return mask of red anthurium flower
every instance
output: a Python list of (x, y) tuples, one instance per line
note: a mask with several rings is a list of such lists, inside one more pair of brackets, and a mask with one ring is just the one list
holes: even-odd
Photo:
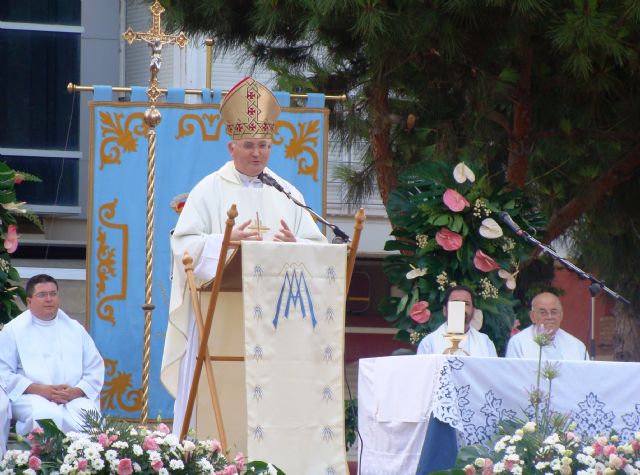
[(471, 204), (460, 194), (456, 191), (452, 189), (447, 189), (443, 195), (443, 202), (451, 211), (455, 212), (459, 212), (463, 210)]
[(18, 246), (18, 240), (17, 229), (16, 225), (12, 224), (8, 226), (7, 234), (4, 242), (4, 246), (8, 253), (12, 253), (15, 252)]
[(431, 314), (430, 310), (428, 308), (429, 304), (425, 301), (417, 301), (412, 307), (409, 312), (411, 317), (416, 323), (423, 324), (429, 321)]
[(463, 239), (461, 235), (452, 231), (445, 227), (442, 227), (436, 234), (436, 241), (444, 250), (449, 251), (455, 251), (459, 249), (462, 245)]
[(475, 267), (479, 270), (484, 272), (488, 272), (501, 268), (494, 259), (487, 255), (481, 250), (477, 250), (474, 256), (473, 262)]

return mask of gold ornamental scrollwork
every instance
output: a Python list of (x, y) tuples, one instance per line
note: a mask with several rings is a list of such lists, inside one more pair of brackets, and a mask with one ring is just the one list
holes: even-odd
[[(97, 270), (96, 297), (100, 299), (96, 307), (96, 313), (100, 319), (107, 321), (115, 325), (114, 309), (110, 302), (117, 300), (125, 300), (127, 296), (128, 248), (128, 225), (109, 222), (115, 217), (118, 200), (114, 200), (101, 205), (98, 211), (98, 216), (101, 224), (98, 228), (96, 240), (98, 245), (96, 255), (98, 263)], [(112, 278), (116, 278), (118, 271), (116, 266), (118, 253), (118, 249), (107, 244), (107, 233), (105, 229), (119, 230), (121, 235), (121, 271), (120, 294), (105, 295), (107, 291), (107, 282)]]
[[(146, 136), (148, 128), (144, 121), (144, 117), (142, 112), (135, 112), (128, 115), (125, 120), (125, 115), (122, 113), (99, 112), (102, 135), (103, 139), (100, 146), (100, 162), (99, 169), (103, 170), (105, 165), (121, 163), (120, 157), (122, 153), (136, 152), (138, 145), (138, 138), (135, 136)], [(133, 120), (139, 120), (141, 123), (131, 128)]]
[(136, 412), (140, 410), (142, 406), (142, 391), (138, 389), (130, 389), (132, 385), (132, 373), (128, 373), (117, 371), (118, 360), (105, 359), (105, 380), (101, 396), (101, 405), (103, 411), (114, 410), (118, 407), (127, 412)]
[[(196, 123), (199, 127), (203, 141), (215, 141), (219, 140), (221, 128), (223, 124), (220, 114), (216, 114), (204, 113), (199, 115), (197, 114), (190, 113), (188, 114), (184, 114), (180, 119), (178, 125), (178, 133), (174, 138), (179, 139), (194, 134), (196, 127), (192, 121)], [(208, 133), (208, 129), (213, 129), (213, 133)], [(217, 125), (213, 125), (217, 122)]]
[(284, 139), (281, 135), (277, 139), (275, 135), (279, 133), (279, 128), (287, 128), (293, 136), (285, 146), (285, 158), (294, 160), (298, 162), (298, 175), (310, 175), (314, 181), (318, 181), (318, 172), (319, 162), (318, 153), (314, 147), (318, 147), (318, 143), (320, 128), (320, 120), (313, 120), (308, 122), (298, 122), (298, 130), (291, 123), (286, 121), (278, 121), (274, 130), (273, 144), (279, 145), (283, 143)]

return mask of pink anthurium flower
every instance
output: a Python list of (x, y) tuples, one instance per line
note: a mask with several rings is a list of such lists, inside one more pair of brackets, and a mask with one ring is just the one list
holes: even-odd
[(453, 212), (459, 212), (463, 210), (471, 204), (461, 194), (456, 191), (452, 189), (447, 189), (443, 195), (443, 201), (446, 206)]
[(463, 239), (461, 235), (457, 233), (452, 231), (445, 227), (442, 227), (436, 234), (436, 241), (444, 250), (449, 251), (455, 251), (459, 249), (462, 245)]
[(494, 259), (487, 255), (481, 250), (477, 250), (474, 256), (473, 262), (475, 267), (479, 270), (483, 272), (490, 272), (494, 270), (501, 268)]
[(7, 234), (4, 242), (4, 246), (7, 252), (11, 254), (15, 252), (18, 246), (18, 240), (17, 229), (16, 225), (12, 224), (8, 226)]
[(417, 301), (412, 307), (409, 312), (410, 316), (416, 323), (423, 324), (428, 322), (430, 318), (431, 314), (430, 310), (428, 308), (429, 304), (425, 301)]

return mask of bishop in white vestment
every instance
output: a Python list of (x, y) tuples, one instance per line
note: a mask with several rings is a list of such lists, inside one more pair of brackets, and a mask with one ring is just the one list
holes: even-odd
[(161, 369), (161, 382), (175, 398), (173, 432), (180, 433), (196, 359), (198, 340), (194, 314), (189, 297), (182, 259), (186, 251), (194, 260), (194, 271), (198, 285), (211, 280), (215, 275), (228, 209), (236, 203), (238, 215), (231, 237), (231, 241), (252, 240), (271, 240), (285, 242), (305, 241), (326, 242), (326, 238), (320, 231), (309, 213), (292, 202), (281, 192), (270, 186), (264, 186), (258, 177), (264, 172), (269, 174), (289, 193), (299, 201), (304, 202), (301, 194), (296, 188), (267, 168), (271, 147), (271, 137), (280, 108), (275, 98), (267, 88), (251, 78), (245, 78), (226, 95), (221, 107), (222, 118), (227, 124), (226, 130), (232, 139), (228, 146), (232, 160), (199, 182), (190, 193), (180, 216), (171, 240), (174, 263), (168, 325)]
[[(540, 355), (544, 360), (586, 360), (590, 358), (584, 343), (559, 327), (563, 317), (562, 305), (558, 297), (548, 292), (544, 292), (539, 294), (532, 299), (530, 315), (533, 324), (510, 338), (507, 348), (506, 357), (513, 358), (521, 358), (538, 359)], [(541, 346), (536, 342), (535, 336), (542, 333), (546, 333), (548, 342), (542, 346), (542, 353), (540, 353)]]
[(59, 303), (57, 281), (48, 275), (41, 274), (30, 278), (26, 287), (28, 309), (4, 326), (0, 334), (0, 383), (10, 400), (13, 417), (17, 420), (16, 431), (20, 434), (26, 434), (35, 428), (39, 419), (52, 419), (62, 431), (81, 431), (83, 423), (83, 411), (99, 411), (99, 398), (104, 379), (104, 363), (92, 339), (82, 326), (57, 307)]
[[(458, 346), (466, 352), (471, 356), (490, 357), (497, 357), (495, 346), (486, 334), (481, 333), (471, 326), (475, 310), (473, 296), (471, 290), (463, 286), (457, 286), (448, 289), (444, 299), (443, 313), (447, 316), (447, 305), (449, 301), (461, 301), (465, 302), (465, 338)], [(447, 333), (447, 322), (445, 322), (434, 331), (423, 338), (418, 347), (417, 354), (443, 354), (451, 345), (450, 341), (443, 336)]]

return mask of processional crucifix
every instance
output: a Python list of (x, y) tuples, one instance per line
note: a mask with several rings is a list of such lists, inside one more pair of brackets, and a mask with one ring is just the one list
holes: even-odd
[(152, 312), (154, 308), (152, 301), (153, 262), (154, 218), (155, 184), (156, 136), (155, 127), (161, 122), (161, 112), (154, 106), (162, 93), (159, 89), (158, 74), (161, 67), (161, 54), (162, 46), (168, 44), (177, 44), (181, 49), (187, 44), (188, 39), (182, 31), (176, 36), (169, 35), (162, 31), (161, 16), (165, 10), (158, 0), (156, 0), (150, 8), (152, 15), (152, 25), (148, 32), (134, 32), (130, 26), (122, 36), (130, 45), (135, 41), (143, 41), (151, 47), (152, 53), (150, 68), (151, 75), (147, 92), (150, 104), (144, 115), (145, 122), (148, 127), (148, 156), (146, 226), (146, 256), (145, 279), (145, 302), (142, 307), (145, 315), (142, 378), (142, 397), (141, 420), (142, 424), (146, 424), (148, 418), (149, 398), (150, 358)]

